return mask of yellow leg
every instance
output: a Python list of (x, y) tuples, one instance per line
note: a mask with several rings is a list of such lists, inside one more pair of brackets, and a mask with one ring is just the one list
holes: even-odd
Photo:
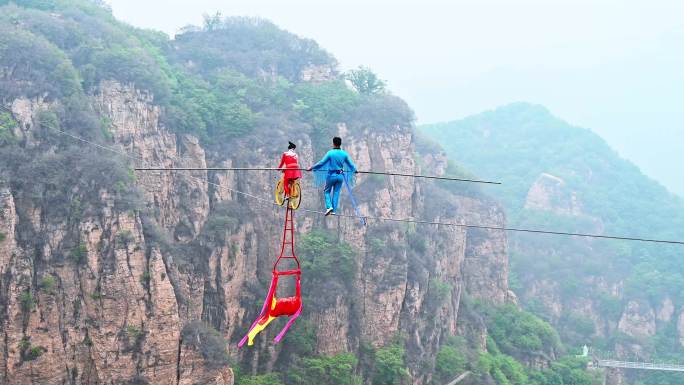
[(265, 329), (275, 318), (276, 317), (268, 316), (268, 319), (262, 324), (261, 322), (256, 325), (248, 334), (248, 346), (252, 346), (254, 343), (254, 339), (258, 333), (259, 333)]
[[(256, 326), (251, 330), (249, 331), (248, 336), (248, 346), (252, 346), (255, 342), (253, 341), (257, 334), (264, 330), (276, 317), (273, 317), (269, 315), (268, 318), (264, 318), (260, 319)], [(274, 295), (271, 306), (271, 310), (275, 309), (276, 303), (276, 299)]]

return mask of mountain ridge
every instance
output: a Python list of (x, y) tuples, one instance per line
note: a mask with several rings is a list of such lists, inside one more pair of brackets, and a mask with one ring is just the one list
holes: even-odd
[(496, 115), (500, 114), (508, 116), (512, 125), (516, 122), (529, 122), (526, 118), (526, 114), (532, 115), (536, 119), (545, 119), (548, 123), (566, 125), (576, 129), (578, 133), (585, 134), (589, 133), (597, 138), (619, 158), (629, 163), (647, 178), (656, 183), (665, 189), (671, 194), (680, 199), (684, 199), (681, 195), (671, 191), (661, 182), (655, 178), (645, 174), (639, 166), (628, 158), (624, 157), (616, 150), (599, 134), (590, 128), (573, 125), (566, 120), (554, 115), (552, 111), (542, 104), (523, 101), (516, 101), (469, 115), (459, 119), (450, 120), (430, 123), (421, 123), (418, 127), (446, 127), (456, 123), (465, 122), (486, 118), (492, 114)]

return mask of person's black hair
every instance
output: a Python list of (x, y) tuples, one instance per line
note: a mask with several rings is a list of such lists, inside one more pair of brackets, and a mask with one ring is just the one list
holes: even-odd
[(342, 143), (342, 139), (339, 137), (334, 137), (333, 140), (333, 145), (337, 147), (340, 147)]
[(296, 144), (295, 144), (292, 142), (287, 142), (289, 143), (288, 145), (288, 149), (294, 149), (296, 148)]

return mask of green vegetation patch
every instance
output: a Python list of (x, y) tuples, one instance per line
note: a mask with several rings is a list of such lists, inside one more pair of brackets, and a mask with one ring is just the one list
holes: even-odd
[(560, 341), (558, 335), (552, 326), (533, 315), (520, 309), (513, 305), (505, 305), (495, 309), (488, 322), (488, 329), (490, 334), (502, 352), (515, 356), (521, 354), (539, 353), (546, 351), (557, 351), (560, 347)]
[(465, 353), (466, 349), (467, 349), (465, 341), (456, 337), (451, 337), (439, 350), (435, 358), (435, 364), (434, 373), (438, 381), (442, 383), (447, 383), (451, 381), (457, 376), (466, 371), (468, 358)]
[(41, 289), (47, 293), (52, 293), (54, 290), (56, 286), (56, 278), (52, 275), (46, 275), (41, 278), (39, 285)]
[(36, 303), (35, 299), (30, 290), (26, 290), (21, 292), (18, 299), (19, 303), (21, 307), (22, 311), (26, 313), (31, 311), (35, 307)]
[(332, 356), (306, 357), (297, 362), (287, 376), (287, 385), (305, 385), (309, 384), (332, 385), (360, 385), (363, 383), (360, 377), (354, 374), (355, 369), (358, 362), (356, 358), (350, 353), (342, 353)]
[(280, 379), (280, 375), (276, 373), (270, 373), (268, 374), (252, 376), (236, 376), (236, 385), (284, 385)]
[(24, 335), (19, 343), (18, 348), (20, 352), (21, 358), (24, 361), (32, 361), (38, 359), (42, 355), (45, 350), (45, 348), (41, 346), (35, 346), (31, 344), (31, 337)]
[(408, 370), (406, 367), (405, 357), (406, 353), (403, 345), (400, 341), (396, 341), (385, 347), (378, 349), (375, 353), (372, 380), (372, 385), (391, 385), (404, 384), (410, 377)]
[(307, 275), (317, 282), (337, 281), (350, 283), (354, 276), (356, 269), (356, 265), (355, 260), (356, 254), (353, 248), (348, 244), (337, 239), (337, 235), (329, 231), (323, 230), (316, 230), (304, 235), (298, 245), (300, 255), (302, 262), (302, 269), (307, 271)]
[(1, 146), (13, 143), (15, 139), (13, 133), (14, 129), (18, 126), (18, 124), (11, 114), (7, 112), (0, 112), (0, 146)]
[(86, 245), (80, 242), (77, 246), (72, 249), (70, 255), (73, 262), (77, 265), (81, 265), (85, 263), (86, 261), (88, 250)]

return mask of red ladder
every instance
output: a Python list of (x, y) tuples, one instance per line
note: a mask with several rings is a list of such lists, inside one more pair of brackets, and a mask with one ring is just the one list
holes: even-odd
[[(301, 268), (300, 263), (294, 252), (295, 239), (294, 232), (294, 210), (290, 208), (288, 203), (286, 210), (282, 241), (280, 254), (274, 263), (272, 273), (272, 281), (265, 301), (259, 316), (250, 328), (248, 332), (238, 344), (239, 348), (243, 346), (245, 342), (249, 341), (249, 345), (252, 345), (254, 337), (260, 332), (274, 319), (280, 316), (290, 316), (290, 320), (275, 338), (274, 340), (277, 344), (289, 329), (301, 313), (302, 309), (301, 288)], [(296, 275), (296, 292), (294, 297), (290, 297), (278, 299), (275, 296), (279, 278), (280, 276)], [(286, 270), (282, 271), (278, 269), (278, 265), (282, 259), (293, 259), (296, 264), (296, 269)], [(288, 255), (285, 255), (286, 245), (290, 246)]]

